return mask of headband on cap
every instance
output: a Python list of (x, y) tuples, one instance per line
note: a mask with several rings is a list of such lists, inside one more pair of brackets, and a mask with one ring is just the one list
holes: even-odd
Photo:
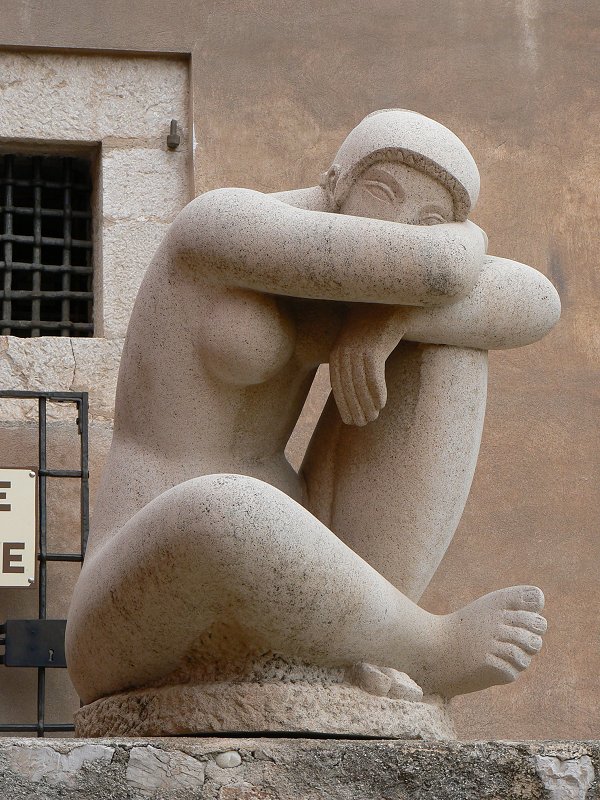
[(387, 109), (371, 113), (349, 133), (335, 156), (333, 167), (338, 175), (334, 193), (335, 200), (339, 204), (361, 173), (375, 162), (386, 160), (404, 163), (433, 177), (445, 186), (454, 198), (455, 221), (464, 221), (477, 202), (480, 184), (479, 172), (472, 156), (460, 139), (443, 125), (419, 113), (402, 109)]

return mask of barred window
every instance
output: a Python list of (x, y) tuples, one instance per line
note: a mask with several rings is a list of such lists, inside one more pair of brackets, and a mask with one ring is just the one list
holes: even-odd
[(88, 159), (65, 156), (10, 154), (0, 154), (0, 334), (26, 337), (49, 336), (93, 336), (91, 165)]

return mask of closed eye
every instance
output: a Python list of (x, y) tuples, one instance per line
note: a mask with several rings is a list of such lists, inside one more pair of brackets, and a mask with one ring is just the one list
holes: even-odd
[(396, 197), (392, 189), (383, 182), (374, 180), (365, 180), (363, 183), (369, 193), (378, 200), (390, 202), (394, 202)]
[(446, 223), (447, 221), (441, 214), (434, 212), (429, 211), (422, 215), (420, 219), (420, 225), (433, 225)]

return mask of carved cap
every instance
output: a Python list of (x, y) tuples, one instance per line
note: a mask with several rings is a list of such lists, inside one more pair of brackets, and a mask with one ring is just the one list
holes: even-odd
[(450, 192), (454, 200), (455, 219), (463, 222), (475, 205), (479, 194), (480, 182), (479, 171), (471, 154), (459, 138), (443, 125), (419, 113), (402, 109), (387, 109), (371, 113), (348, 134), (335, 157), (333, 167), (338, 175), (334, 195), (338, 204), (361, 173), (375, 162), (384, 160), (399, 161), (426, 173), (441, 182)]

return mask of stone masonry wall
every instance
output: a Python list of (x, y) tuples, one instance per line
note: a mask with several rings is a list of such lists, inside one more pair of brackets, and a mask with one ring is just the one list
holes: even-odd
[(3, 740), (0, 744), (0, 796), (12, 800), (36, 797), (40, 800), (105, 800), (345, 800), (562, 800), (594, 800), (599, 797), (596, 775), (600, 766), (600, 746), (599, 742), (527, 743), (489, 742), (466, 744), (450, 744), (372, 740), (350, 740), (181, 738), (175, 739), (17, 740)]
[[(0, 336), (0, 388), (9, 390), (88, 391), (90, 401), (90, 462), (92, 499), (110, 443), (117, 375), (125, 333), (137, 291), (146, 269), (171, 220), (192, 196), (192, 146), (188, 60), (177, 58), (0, 51), (0, 149), (9, 152), (89, 152), (92, 156), (94, 179), (94, 338)], [(0, 466), (35, 466), (37, 462), (36, 402), (0, 400)], [(79, 506), (77, 481), (48, 480), (49, 546), (52, 552), (76, 552), (79, 539)], [(35, 722), (35, 671), (0, 668), (0, 722)], [(78, 467), (78, 443), (73, 406), (49, 405), (48, 457), (49, 467), (71, 469)], [(51, 670), (47, 676), (47, 720), (67, 723), (79, 702), (64, 670)], [(49, 617), (64, 618), (77, 574), (77, 565), (50, 564), (48, 582)], [(0, 619), (37, 617), (37, 585), (29, 589), (0, 589)], [(182, 142), (177, 150), (168, 150), (166, 140), (171, 119), (177, 119)]]

